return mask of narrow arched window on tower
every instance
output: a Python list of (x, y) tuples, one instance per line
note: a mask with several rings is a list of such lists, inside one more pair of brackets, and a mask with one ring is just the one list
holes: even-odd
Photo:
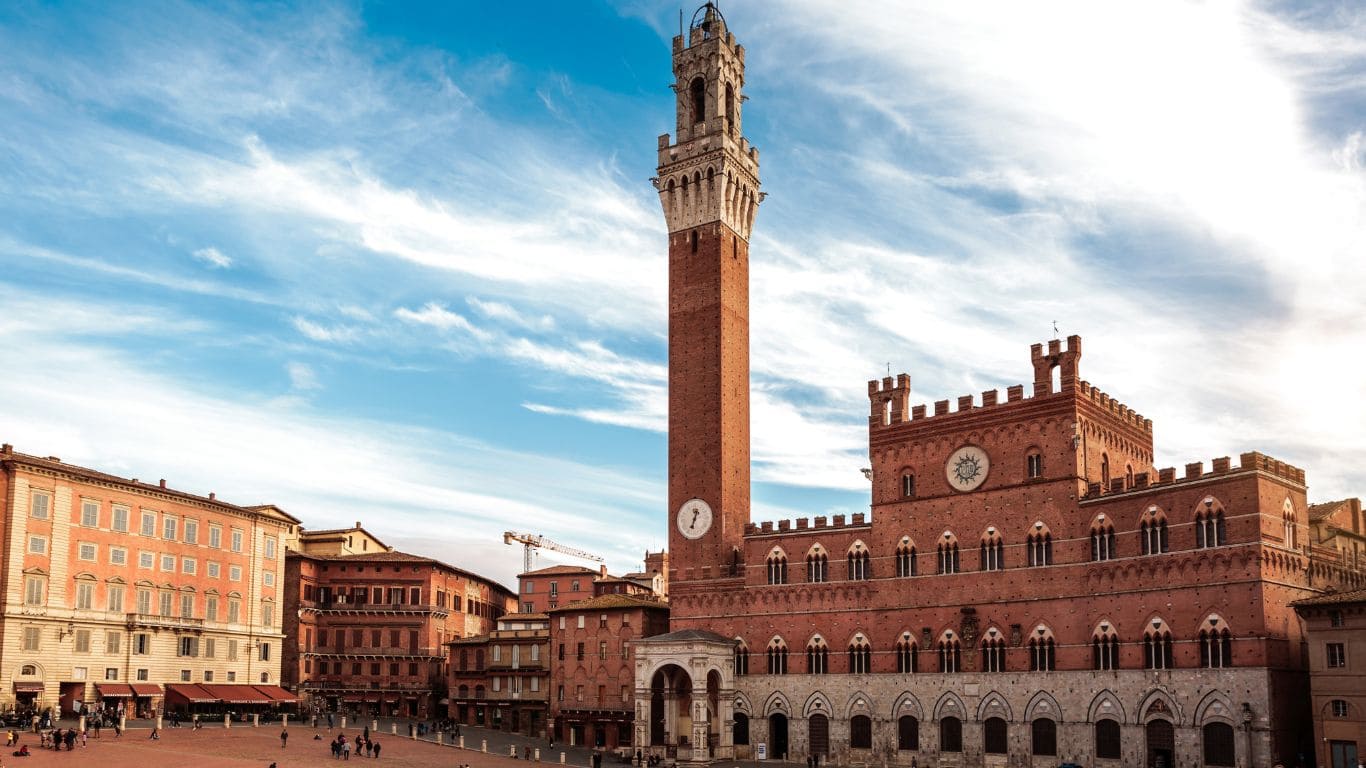
[(706, 83), (702, 77), (697, 77), (690, 83), (690, 92), (692, 111), (692, 122), (696, 124), (705, 122)]
[(736, 117), (734, 91), (732, 86), (728, 83), (726, 86), (726, 95), (725, 114), (727, 133), (734, 137)]
[[(696, 230), (690, 232), (691, 247), (692, 254), (696, 254), (698, 250), (698, 238)], [(685, 181), (686, 184), (686, 178)]]

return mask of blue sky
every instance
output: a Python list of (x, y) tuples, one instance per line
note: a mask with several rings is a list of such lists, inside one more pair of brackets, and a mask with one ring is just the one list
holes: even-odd
[[(502, 529), (529, 530), (602, 555), (620, 572), (665, 543), (665, 230), (653, 188), (656, 136), (673, 128), (669, 46), (679, 7), (660, 3), (190, 5), (18, 3), (0, 7), (0, 436), (20, 449), (245, 503), (276, 502), (316, 528), (360, 520), (390, 543), (512, 581), (521, 553), (500, 543)], [(751, 243), (755, 519), (865, 510), (866, 379), (908, 370), (920, 403), (1025, 381), (1029, 344), (1050, 338), (1052, 323), (1087, 340), (1083, 376), (1154, 420), (1160, 467), (1258, 449), (1308, 469), (1314, 501), (1364, 492), (1366, 436), (1366, 269), (1366, 11), (1357, 4), (1140, 3), (836, 4), (773, 1), (724, 4), (730, 26), (747, 49), (745, 133), (761, 150), (765, 201)]]

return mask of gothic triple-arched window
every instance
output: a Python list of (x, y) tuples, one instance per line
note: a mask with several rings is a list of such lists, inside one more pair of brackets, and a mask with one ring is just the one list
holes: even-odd
[(1051, 532), (1041, 521), (1037, 521), (1027, 537), (1027, 558), (1029, 567), (1052, 565), (1053, 560)]
[(767, 583), (771, 585), (786, 584), (788, 580), (788, 564), (786, 554), (779, 548), (775, 547), (766, 560), (767, 570)]
[(1004, 636), (993, 627), (986, 634), (982, 642), (982, 672), (1006, 672), (1006, 648)]
[(908, 674), (918, 672), (918, 659), (917, 646), (910, 632), (904, 632), (896, 644), (897, 672), (901, 674)]
[(1201, 655), (1201, 666), (1205, 668), (1220, 668), (1232, 666), (1232, 654), (1231, 635), (1226, 621), (1219, 617), (1212, 615), (1202, 625), (1199, 635)]
[(903, 537), (899, 543), (896, 553), (896, 571), (898, 577), (910, 577), (917, 576), (916, 549), (910, 537)]
[(1055, 642), (1052, 631), (1043, 625), (1039, 625), (1031, 635), (1028, 644), (1030, 660), (1030, 671), (1052, 671), (1056, 670), (1055, 659)]
[(864, 635), (860, 634), (854, 637), (848, 648), (848, 671), (852, 674), (868, 674), (871, 670), (871, 646)]
[(1112, 625), (1107, 622), (1103, 622), (1094, 630), (1092, 639), (1093, 659), (1093, 670), (1114, 670), (1119, 668), (1119, 643), (1117, 634)]
[(946, 531), (940, 539), (937, 550), (938, 558), (938, 574), (955, 574), (959, 572), (960, 568), (959, 548), (957, 538), (950, 532)]
[(1116, 537), (1113, 523), (1102, 514), (1093, 522), (1090, 533), (1091, 555), (1091, 561), (1101, 561), (1113, 559), (1116, 555)]
[(749, 653), (747, 646), (742, 639), (737, 639), (737, 643), (734, 651), (734, 667), (736, 676), (743, 676), (749, 673), (748, 667)]
[(1167, 552), (1169, 548), (1168, 527), (1165, 513), (1155, 505), (1149, 507), (1143, 514), (1140, 524), (1140, 536), (1142, 547), (1142, 555), (1153, 555)]
[(828, 581), (828, 556), (823, 548), (818, 544), (812, 547), (806, 555), (807, 581), (811, 583), (822, 583)]
[(961, 670), (961, 646), (959, 641), (952, 631), (946, 631), (937, 644), (939, 673), (955, 673)]
[(870, 578), (870, 557), (867, 548), (860, 542), (855, 542), (847, 553), (847, 575), (849, 580), (866, 580)]
[(1003, 555), (1004, 549), (1003, 540), (996, 528), (990, 527), (984, 534), (979, 545), (980, 553), (980, 568), (984, 571), (1002, 570), (1004, 566), (1004, 559)]
[(1145, 629), (1144, 636), (1144, 660), (1146, 669), (1170, 669), (1174, 668), (1173, 657), (1173, 644), (1172, 635), (1168, 626), (1162, 619), (1154, 618)]
[(1226, 527), (1223, 507), (1212, 497), (1206, 497), (1197, 508), (1195, 519), (1196, 548), (1209, 548), (1226, 545), (1227, 541)]
[(788, 650), (784, 641), (780, 638), (775, 637), (770, 642), (766, 650), (767, 672), (772, 675), (785, 675), (788, 671)]
[(820, 636), (815, 636), (809, 641), (806, 649), (807, 667), (807, 673), (813, 675), (828, 673), (828, 664), (829, 650), (828, 646)]

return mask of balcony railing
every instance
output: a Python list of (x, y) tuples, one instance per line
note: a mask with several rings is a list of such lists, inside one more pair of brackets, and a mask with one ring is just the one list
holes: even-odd
[(128, 626), (140, 626), (163, 627), (200, 630), (204, 628), (205, 619), (142, 613), (128, 613), (126, 619)]

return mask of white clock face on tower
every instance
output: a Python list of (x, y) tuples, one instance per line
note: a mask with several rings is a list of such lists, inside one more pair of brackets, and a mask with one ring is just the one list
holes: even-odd
[(978, 446), (968, 445), (957, 449), (949, 458), (946, 464), (946, 475), (950, 486), (956, 491), (965, 492), (974, 490), (982, 485), (988, 474), (990, 463), (986, 452)]
[(678, 511), (676, 520), (678, 529), (683, 536), (689, 539), (697, 539), (704, 535), (711, 527), (713, 516), (712, 510), (708, 503), (698, 498), (693, 498), (682, 505)]

